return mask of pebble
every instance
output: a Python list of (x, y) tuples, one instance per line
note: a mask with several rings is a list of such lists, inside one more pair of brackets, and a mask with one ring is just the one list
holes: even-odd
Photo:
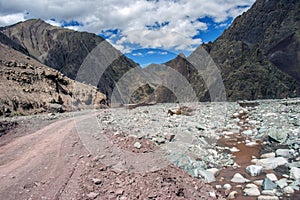
[(246, 146), (251, 147), (258, 145), (258, 143), (251, 141), (253, 142), (249, 142), (245, 144)]
[(216, 185), (215, 188), (217, 189), (221, 189), (223, 187), (220, 185)]
[(258, 176), (263, 173), (263, 167), (258, 165), (250, 165), (249, 167), (248, 165), (246, 169), (247, 173), (248, 173), (252, 176)]
[(275, 158), (276, 154), (273, 152), (271, 153), (266, 153), (261, 155), (260, 157), (263, 158)]
[(259, 196), (260, 194), (260, 192), (258, 188), (248, 188), (244, 189), (244, 192), (246, 196)]
[(95, 199), (99, 194), (100, 193), (90, 192), (91, 193), (87, 194), (87, 198), (88, 197), (91, 199)]
[(242, 183), (249, 182), (249, 180), (243, 177), (241, 174), (237, 173), (236, 173), (231, 180), (231, 182), (236, 183)]
[(233, 187), (231, 185), (227, 183), (226, 185), (225, 183), (223, 187), (225, 190), (229, 190)]
[(216, 195), (216, 193), (214, 192), (209, 192), (210, 197), (217, 198)]
[(124, 190), (120, 188), (116, 190), (115, 193), (117, 195), (122, 195), (124, 192)]
[(142, 145), (141, 144), (140, 142), (135, 142), (134, 145), (135, 148), (140, 149)]
[(102, 183), (102, 180), (97, 178), (93, 178), (92, 180), (94, 184), (98, 185)]
[(241, 151), (236, 147), (232, 147), (232, 148), (229, 150), (233, 153)]

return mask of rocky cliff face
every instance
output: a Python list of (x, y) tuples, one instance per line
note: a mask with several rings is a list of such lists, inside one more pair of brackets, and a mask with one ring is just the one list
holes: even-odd
[[(93, 85), (98, 87), (102, 93), (106, 94), (109, 99), (115, 84), (124, 73), (135, 67), (138, 67), (138, 65), (123, 55), (102, 38), (94, 34), (83, 32), (78, 32), (71, 30), (52, 26), (41, 20), (33, 19), (7, 27), (3, 27), (1, 31), (5, 35), (19, 46), (28, 51), (29, 55), (44, 64), (52, 68), (57, 70), (73, 80), (77, 79), (84, 82), (88, 82)], [(93, 63), (93, 69), (88, 66), (89, 70), (101, 71), (101, 74), (91, 71), (89, 72), (91, 76), (97, 75), (101, 75), (101, 77), (93, 77), (93, 81), (89, 80), (89, 76), (86, 80), (82, 80), (82, 77), (77, 78), (80, 68), (87, 57), (97, 47), (103, 49), (97, 49), (98, 52), (94, 52), (93, 57), (98, 56), (98, 61)], [(105, 62), (102, 60), (108, 60), (112, 57), (116, 59)], [(105, 52), (105, 58), (101, 57), (103, 52)]]
[(257, 0), (255, 4), (244, 14), (236, 18), (232, 24), (215, 42), (201, 46), (208, 51), (221, 70), (229, 100), (243, 99), (276, 98), (293, 97), (299, 95), (300, 49), (299, 43), (300, 41), (299, 32), (300, 22), (299, 1), (279, 0)]
[(12, 47), (20, 48), (7, 39), (5, 42), (0, 41), (0, 115), (8, 116), (33, 114), (47, 112), (58, 112), (71, 111), (75, 109), (98, 108), (104, 103), (106, 99), (105, 95), (98, 91), (97, 88), (72, 80), (56, 70), (44, 65), (32, 58), (16, 50)]

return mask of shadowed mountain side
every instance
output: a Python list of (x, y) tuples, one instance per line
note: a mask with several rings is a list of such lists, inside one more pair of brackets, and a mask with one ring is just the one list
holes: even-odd
[(284, 0), (279, 1), (275, 0), (258, 0), (246, 13), (236, 18), (232, 24), (215, 42), (202, 45), (210, 54), (221, 71), (229, 100), (246, 99), (275, 98), (282, 98), (299, 96), (299, 82), (300, 62), (299, 58), (300, 52), (299, 40), (300, 14), (299, 10), (300, 2)]

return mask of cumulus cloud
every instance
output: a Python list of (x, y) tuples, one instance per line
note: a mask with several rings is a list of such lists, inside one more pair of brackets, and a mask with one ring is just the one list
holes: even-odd
[[(52, 24), (62, 26), (65, 21), (75, 21), (80, 22), (81, 26), (75, 26), (71, 25), (67, 27), (75, 30), (92, 32), (98, 34), (111, 30), (121, 30), (116, 33), (110, 34), (108, 37), (114, 46), (125, 52), (130, 50), (130, 43), (145, 47), (185, 50), (190, 50), (201, 43), (201, 39), (191, 39), (201, 31), (207, 30), (208, 25), (199, 19), (206, 17), (212, 18), (215, 22), (220, 24), (229, 18), (233, 18), (245, 11), (256, 0), (212, 0), (208, 1), (200, 0), (158, 0), (154, 1), (140, 0), (104, 0), (100, 1), (92, 0), (75, 0), (71, 1), (63, 0), (43, 0), (39, 1), (29, 0), (9, 0), (0, 0), (0, 26), (12, 24), (30, 18), (41, 18)], [(56, 19), (54, 21), (49, 19)]]

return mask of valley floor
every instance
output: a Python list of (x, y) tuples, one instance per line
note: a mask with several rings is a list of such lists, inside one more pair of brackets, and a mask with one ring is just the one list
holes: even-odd
[[(6, 119), (11, 121), (15, 121), (19, 124), (0, 137), (0, 195), (2, 199), (192, 199), (276, 199), (278, 195), (285, 199), (299, 199), (300, 159), (299, 155), (300, 135), (300, 99), (290, 99), (288, 100), (278, 100), (229, 103), (162, 104), (150, 106), (117, 108), (87, 111), (80, 113), (68, 113), (61, 115), (45, 115)], [(263, 168), (258, 176), (252, 176), (245, 168), (255, 164)]]

